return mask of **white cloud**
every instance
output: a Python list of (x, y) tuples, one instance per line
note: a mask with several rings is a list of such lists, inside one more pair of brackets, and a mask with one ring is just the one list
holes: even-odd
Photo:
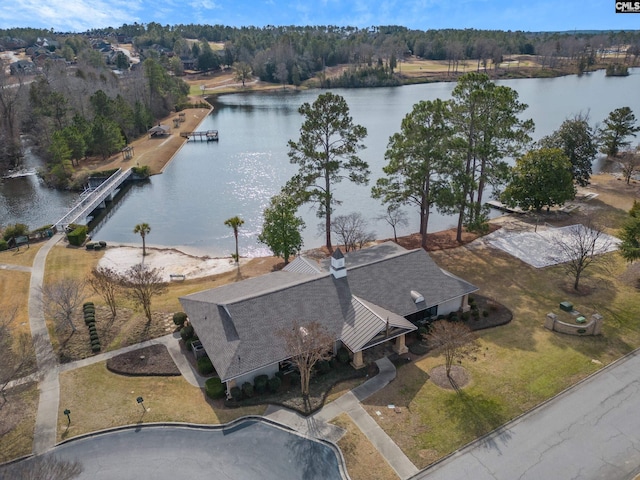
[(220, 6), (213, 1), (209, 0), (194, 0), (189, 3), (189, 5), (193, 8), (198, 9), (202, 9), (211, 10), (220, 8)]
[(0, 7), (0, 28), (24, 27), (45, 28), (52, 28), (57, 31), (83, 31), (89, 29), (110, 26), (114, 27), (139, 20), (137, 14), (141, 9), (140, 0), (109, 0), (49, 0), (45, 2), (38, 0), (21, 0), (18, 7), (14, 5), (8, 5), (5, 1)]

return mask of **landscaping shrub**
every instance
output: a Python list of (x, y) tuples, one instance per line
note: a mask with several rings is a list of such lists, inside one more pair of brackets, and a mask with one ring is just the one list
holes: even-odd
[(289, 373), (290, 384), (293, 386), (297, 386), (300, 385), (300, 379), (301, 381), (300, 373), (296, 371)]
[(205, 383), (205, 392), (208, 397), (212, 399), (220, 399), (225, 397), (225, 389), (224, 385), (219, 378), (215, 377), (208, 379)]
[(471, 311), (472, 315), (475, 320), (478, 320), (480, 316), (480, 312), (477, 308)]
[(461, 317), (462, 321), (468, 321), (470, 317), (470, 313), (469, 311), (461, 313)]
[(97, 333), (98, 332), (90, 334), (90, 339), (91, 341), (98, 340), (99, 340), (99, 337)]
[(174, 324), (182, 328), (187, 320), (187, 316), (185, 312), (175, 312), (173, 316), (173, 320)]
[(280, 371), (279, 371), (275, 373), (275, 377), (279, 378), (282, 382), (282, 380), (284, 377), (284, 372)]
[(487, 310), (483, 310), (482, 312), (482, 316), (486, 318), (487, 317), (489, 316), (489, 312)]
[(271, 393), (275, 393), (279, 390), (282, 383), (281, 379), (277, 376), (274, 376), (268, 380), (268, 386), (269, 390)]
[(3, 240), (5, 239), (0, 239), (0, 251), (4, 251), (8, 249), (9, 248), (8, 245), (7, 241)]
[(95, 320), (91, 320), (86, 323), (87, 327), (91, 330), (92, 328), (95, 329), (96, 325)]
[(202, 356), (197, 359), (197, 368), (199, 373), (203, 375), (208, 375), (214, 372), (214, 368), (210, 358), (206, 356)]
[(3, 233), (3, 240), (7, 241), (13, 237), (20, 236), (25, 236), (29, 234), (29, 229), (27, 225), (21, 223), (17, 223), (12, 225), (8, 225), (5, 229)]
[(95, 344), (97, 345), (92, 345), (91, 349), (93, 353), (95, 353), (100, 352), (101, 348), (100, 344)]
[(231, 395), (232, 398), (237, 401), (242, 399), (242, 392), (241, 388), (237, 387), (232, 387), (230, 391)]
[(70, 244), (76, 246), (81, 246), (86, 239), (88, 230), (87, 226), (79, 226), (67, 234), (67, 238)]
[(253, 385), (249, 382), (245, 382), (242, 386), (242, 391), (244, 396), (248, 398), (252, 397), (254, 392)]
[(268, 383), (269, 380), (267, 375), (259, 375), (254, 378), (254, 386), (255, 390), (258, 394), (262, 394), (266, 392)]
[(88, 250), (94, 250), (95, 244), (93, 243), (88, 243), (85, 245), (85, 249)]
[(192, 325), (187, 325), (180, 330), (180, 333), (182, 340), (186, 343), (187, 340), (193, 337), (194, 333), (194, 329)]
[(349, 361), (349, 355), (348, 350), (344, 347), (339, 347), (338, 351), (336, 356), (339, 362), (343, 364), (347, 364)]
[(88, 307), (95, 307), (95, 306), (93, 302), (85, 302), (83, 305), (83, 309), (87, 308)]
[(91, 346), (92, 348), (96, 346), (100, 347), (100, 345), (101, 345), (99, 340), (92, 340), (91, 342)]
[(429, 331), (426, 327), (423, 326), (418, 328), (418, 334), (421, 338), (427, 335)]
[(331, 371), (331, 366), (329, 362), (325, 360), (321, 360), (316, 363), (315, 367), (318, 374), (323, 375)]

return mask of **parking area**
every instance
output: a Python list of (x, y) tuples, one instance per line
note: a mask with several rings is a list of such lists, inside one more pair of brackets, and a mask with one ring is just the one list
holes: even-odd
[(341, 480), (347, 478), (336, 448), (327, 443), (307, 438), (257, 417), (246, 420), (241, 420), (228, 426), (146, 425), (131, 426), (116, 431), (100, 433), (65, 443), (49, 451), (44, 455), (55, 455), (58, 459), (81, 462), (83, 470), (78, 480), (136, 479), (173, 480), (180, 478), (259, 479), (268, 480)]

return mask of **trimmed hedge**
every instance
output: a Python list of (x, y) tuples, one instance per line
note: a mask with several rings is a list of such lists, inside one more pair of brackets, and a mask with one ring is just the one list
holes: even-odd
[(236, 386), (234, 387), (232, 387), (230, 391), (232, 398), (237, 401), (242, 399), (242, 389)]
[(193, 326), (189, 325), (187, 325), (180, 330), (180, 334), (183, 341), (185, 342), (191, 338), (192, 338), (194, 334), (194, 330)]
[(175, 312), (173, 316), (173, 320), (174, 324), (182, 328), (187, 320), (187, 316), (185, 312)]
[(67, 238), (70, 244), (76, 246), (81, 246), (86, 239), (88, 231), (88, 226), (79, 226), (67, 234)]
[(253, 397), (254, 391), (253, 385), (249, 382), (245, 382), (242, 386), (242, 391), (244, 396), (248, 398), (249, 398)]
[(269, 379), (268, 376), (263, 374), (264, 375), (259, 375), (254, 378), (254, 384), (255, 390), (258, 394), (262, 394), (266, 392)]
[(216, 377), (206, 380), (205, 385), (205, 392), (208, 397), (214, 399), (220, 399), (225, 397), (225, 388), (220, 379)]
[(197, 368), (199, 373), (203, 375), (208, 375), (214, 372), (214, 368), (210, 358), (206, 356), (202, 356), (197, 359)]
[(349, 363), (349, 355), (348, 350), (344, 347), (340, 347), (338, 350), (337, 354), (337, 358), (340, 363), (345, 364)]
[(277, 393), (281, 386), (282, 382), (280, 378), (276, 376), (273, 377), (268, 380), (268, 387), (270, 392), (273, 393)]

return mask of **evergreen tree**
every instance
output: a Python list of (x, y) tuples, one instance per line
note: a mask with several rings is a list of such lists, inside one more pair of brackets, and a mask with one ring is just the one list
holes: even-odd
[(325, 219), (326, 248), (332, 253), (331, 236), (331, 216), (334, 205), (341, 203), (333, 196), (332, 185), (341, 181), (345, 176), (355, 184), (367, 184), (369, 175), (368, 164), (357, 156), (358, 151), (366, 147), (360, 142), (367, 134), (366, 127), (354, 125), (349, 113), (349, 107), (343, 97), (328, 92), (319, 96), (313, 104), (305, 103), (299, 108), (299, 113), (305, 117), (300, 133), (299, 142), (289, 141), (289, 155), (291, 162), (299, 166), (299, 172), (287, 184), (286, 191), (301, 203), (313, 202), (318, 204), (317, 216)]

